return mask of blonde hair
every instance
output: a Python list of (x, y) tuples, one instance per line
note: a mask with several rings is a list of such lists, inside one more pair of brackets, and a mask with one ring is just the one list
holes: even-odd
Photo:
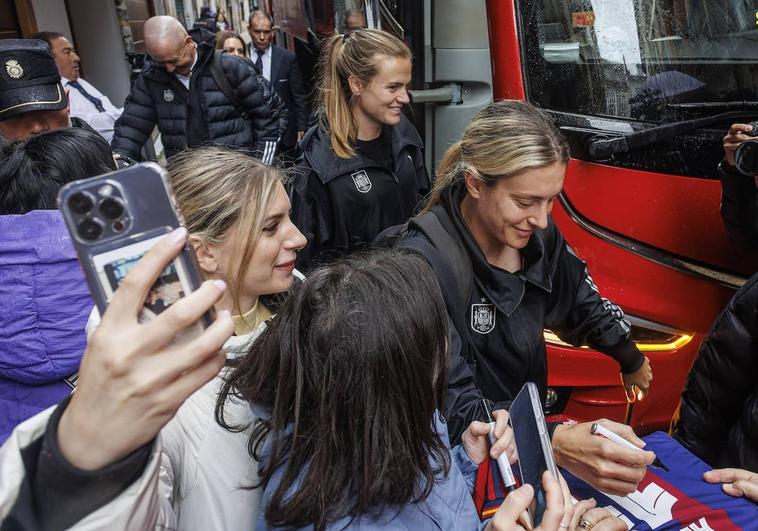
[(279, 171), (242, 152), (220, 147), (202, 147), (178, 153), (169, 160), (168, 167), (174, 194), (189, 234), (200, 239), (202, 244), (223, 242), (234, 237), (228, 275), (236, 313), (242, 313), (248, 310), (239, 308), (239, 297), (244, 277), (262, 230), (265, 216), (274, 194), (277, 183), (282, 182), (283, 176)]
[(360, 29), (344, 34), (334, 34), (327, 39), (323, 48), (319, 66), (320, 75), (317, 95), (320, 121), (323, 127), (329, 131), (333, 151), (339, 158), (351, 158), (354, 154), (353, 142), (357, 135), (357, 128), (352, 115), (353, 98), (348, 81), (351, 75), (364, 83), (369, 83), (377, 73), (379, 60), (383, 57), (411, 59), (411, 51), (401, 40), (386, 32), (374, 29)]
[(499, 179), (517, 175), (523, 172), (548, 166), (557, 162), (565, 164), (569, 161), (569, 150), (567, 142), (550, 118), (528, 102), (516, 100), (502, 100), (494, 102), (478, 112), (464, 130), (461, 140), (453, 144), (445, 153), (439, 165), (434, 187), (427, 203), (426, 210), (439, 203), (442, 191), (463, 180), (464, 172), (468, 171), (475, 179), (493, 186)]

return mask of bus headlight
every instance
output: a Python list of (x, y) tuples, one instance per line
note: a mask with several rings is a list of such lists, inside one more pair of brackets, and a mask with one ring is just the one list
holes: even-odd
[[(680, 349), (693, 340), (694, 334), (680, 331), (667, 326), (633, 316), (627, 315), (627, 319), (631, 325), (631, 337), (640, 351), (645, 352), (665, 352)], [(545, 328), (544, 337), (547, 344), (572, 347), (573, 346), (563, 341), (551, 330)], [(584, 345), (579, 348), (589, 348)]]

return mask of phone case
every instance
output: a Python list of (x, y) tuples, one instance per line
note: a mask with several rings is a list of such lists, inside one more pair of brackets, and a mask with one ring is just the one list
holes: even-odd
[(557, 480), (559, 476), (545, 419), (537, 387), (533, 382), (527, 382), (522, 388), (512, 403), (510, 410), (510, 420), (513, 430), (519, 457), (519, 469), (523, 483), (529, 483), (535, 490), (534, 500), (530, 508), (530, 513), (535, 526), (541, 522), (546, 506), (546, 499), (544, 490), (542, 486), (542, 476), (545, 470), (549, 470)]
[[(133, 265), (165, 235), (184, 223), (175, 204), (167, 173), (155, 163), (143, 163), (128, 168), (92, 178), (69, 183), (60, 190), (57, 203), (61, 210), (91, 293), (100, 313), (104, 313), (116, 289)], [(146, 299), (140, 317), (140, 323), (152, 319), (182, 297), (198, 288), (203, 280), (193, 252), (187, 245), (157, 279)], [(202, 322), (181, 334), (195, 335), (212, 322), (213, 315), (205, 315)]]

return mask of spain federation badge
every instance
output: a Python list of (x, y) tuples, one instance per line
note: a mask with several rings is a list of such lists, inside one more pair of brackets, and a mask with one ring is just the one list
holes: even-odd
[(163, 91), (163, 95), (164, 101), (165, 101), (169, 103), (173, 101), (174, 99), (174, 92), (170, 89), (166, 89)]
[(367, 193), (372, 189), (372, 184), (365, 170), (361, 170), (351, 174), (351, 175), (357, 190), (362, 193)]
[(495, 325), (495, 309), (493, 304), (482, 303), (480, 304), (473, 304), (471, 310), (471, 326), (472, 330), (480, 334), (487, 334), (493, 330)]
[(11, 59), (6, 60), (4, 65), (7, 75), (13, 79), (20, 79), (24, 74), (24, 70), (20, 63), (15, 59), (11, 58)]

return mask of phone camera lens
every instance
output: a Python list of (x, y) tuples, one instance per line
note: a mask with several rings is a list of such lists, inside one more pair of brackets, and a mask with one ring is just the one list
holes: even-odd
[(84, 192), (78, 192), (70, 197), (68, 201), (68, 206), (74, 213), (82, 215), (87, 213), (94, 207), (94, 202), (91, 194)]
[(113, 231), (119, 233), (124, 231), (126, 227), (125, 223), (121, 220), (116, 220), (112, 225), (112, 227)]
[(107, 218), (113, 220), (120, 218), (124, 212), (124, 207), (123, 203), (120, 199), (111, 197), (107, 198), (100, 202), (99, 208), (101, 213)]
[(103, 231), (103, 227), (101, 223), (97, 220), (88, 218), (82, 221), (78, 226), (78, 233), (83, 239), (92, 241), (98, 239), (102, 235)]

